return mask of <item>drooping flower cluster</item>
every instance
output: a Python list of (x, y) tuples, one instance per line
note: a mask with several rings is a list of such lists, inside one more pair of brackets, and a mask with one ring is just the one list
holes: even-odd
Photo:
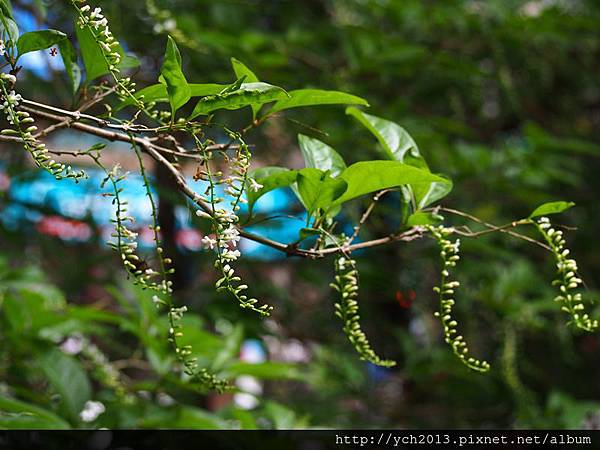
[(119, 65), (122, 60), (119, 43), (110, 30), (107, 18), (104, 16), (100, 7), (93, 8), (88, 4), (83, 4), (86, 0), (71, 0), (78, 12), (79, 16), (77, 20), (77, 25), (82, 29), (87, 28), (96, 42), (112, 76), (118, 87), (116, 91), (117, 95), (122, 99), (133, 97), (135, 83), (129, 78), (121, 78), (120, 75)]
[(539, 231), (551, 248), (555, 256), (556, 260), (558, 278), (553, 281), (553, 285), (557, 286), (559, 290), (559, 294), (554, 300), (561, 304), (561, 309), (572, 317), (574, 323), (577, 327), (586, 331), (595, 331), (599, 325), (598, 320), (591, 319), (585, 310), (581, 293), (575, 292), (583, 282), (577, 275), (577, 264), (575, 260), (569, 257), (570, 251), (564, 247), (566, 242), (561, 231), (552, 227), (550, 221), (547, 217), (541, 217), (535, 223)]
[(358, 309), (358, 272), (356, 268), (356, 264), (354, 260), (345, 256), (339, 256), (335, 261), (335, 267), (336, 275), (331, 287), (340, 293), (340, 301), (335, 303), (335, 314), (343, 321), (343, 330), (346, 335), (353, 346), (362, 359), (383, 367), (391, 367), (397, 364), (395, 361), (381, 359), (373, 350), (365, 334), (360, 327)]
[[(182, 323), (183, 315), (187, 310), (187, 306), (177, 307), (173, 307), (171, 304), (168, 314), (169, 323), (170, 327), (168, 331), (168, 340), (171, 344), (179, 361), (183, 365), (183, 370), (189, 381), (198, 383), (206, 389), (214, 390), (221, 393), (230, 389), (228, 381), (224, 379), (219, 378), (204, 368), (199, 368), (197, 358), (192, 356), (193, 353), (191, 345), (181, 345), (177, 340), (183, 336), (183, 327)], [(153, 301), (159, 306), (167, 303), (162, 300), (156, 295)]]
[[(109, 246), (119, 254), (126, 270), (134, 279), (136, 284), (140, 284), (144, 288), (149, 288), (167, 294), (171, 293), (171, 289), (172, 282), (166, 279), (158, 272), (150, 267), (136, 254), (138, 233), (130, 229), (127, 224), (134, 222), (134, 218), (128, 214), (128, 202), (120, 196), (121, 191), (120, 184), (128, 176), (128, 172), (122, 172), (119, 164), (115, 165), (112, 170), (108, 171), (100, 162), (98, 158), (94, 158), (95, 162), (105, 171), (106, 176), (101, 185), (102, 189), (108, 183), (110, 183), (113, 191), (102, 195), (113, 198), (112, 202), (116, 207), (115, 218), (111, 220), (115, 226), (115, 231), (110, 235), (116, 240), (109, 242)], [(164, 262), (170, 262), (167, 257)], [(156, 232), (161, 231), (158, 228)]]
[(0, 109), (4, 114), (8, 123), (13, 127), (4, 129), (0, 133), (3, 135), (16, 137), (20, 139), (25, 150), (29, 152), (37, 166), (46, 170), (50, 173), (58, 180), (65, 178), (72, 178), (76, 181), (87, 176), (85, 172), (75, 170), (70, 166), (53, 160), (49, 155), (46, 146), (43, 142), (39, 142), (33, 134), (38, 129), (34, 124), (34, 120), (27, 111), (22, 111), (18, 109), (19, 105), (22, 100), (22, 96), (11, 89), (17, 80), (13, 74), (0, 73)]
[[(231, 163), (231, 173), (228, 177), (215, 178), (222, 173), (212, 173), (208, 169), (200, 178), (206, 179), (210, 184), (208, 189), (209, 199), (214, 212), (211, 214), (199, 209), (196, 214), (200, 217), (206, 218), (212, 221), (212, 229), (214, 237), (206, 236), (202, 240), (205, 246), (216, 251), (215, 267), (222, 272), (222, 276), (215, 284), (217, 291), (226, 291), (232, 294), (242, 308), (251, 310), (267, 316), (273, 308), (265, 304), (258, 306), (258, 299), (250, 298), (243, 292), (249, 287), (242, 283), (240, 277), (235, 274), (235, 269), (231, 266), (241, 255), (238, 245), (240, 238), (240, 234), (237, 226), (239, 219), (237, 213), (241, 207), (240, 203), (247, 202), (242, 196), (246, 188), (257, 190), (263, 187), (254, 180), (249, 180), (248, 173), (250, 162), (250, 153), (246, 145), (242, 144), (236, 150), (234, 157), (230, 158), (225, 155), (225, 159)], [(216, 196), (215, 189), (217, 185), (225, 185), (224, 191), (230, 199), (230, 209), (219, 205), (225, 200)], [(231, 133), (232, 138), (239, 139), (239, 135)]]
[(460, 285), (459, 281), (450, 280), (450, 269), (456, 266), (457, 261), (460, 259), (459, 253), (460, 239), (453, 242), (447, 238), (453, 230), (440, 226), (436, 227), (432, 226), (426, 226), (436, 240), (440, 248), (440, 254), (443, 264), (440, 286), (433, 287), (435, 292), (439, 295), (440, 305), (440, 310), (435, 313), (436, 317), (440, 318), (444, 330), (445, 342), (449, 344), (454, 352), (464, 364), (475, 371), (484, 372), (489, 371), (490, 367), (489, 363), (485, 361), (479, 360), (469, 355), (469, 350), (463, 336), (458, 333), (457, 329), (458, 323), (452, 316), (452, 310), (455, 303), (454, 299), (456, 290)]

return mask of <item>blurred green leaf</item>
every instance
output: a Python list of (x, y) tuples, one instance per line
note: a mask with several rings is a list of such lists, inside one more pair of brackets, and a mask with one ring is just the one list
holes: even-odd
[(42, 355), (39, 359), (40, 368), (41, 368), (49, 382), (60, 396), (61, 402), (72, 422), (79, 422), (79, 414), (82, 410), (86, 401), (90, 400), (92, 393), (91, 386), (86, 373), (78, 360), (54, 348)]
[(262, 379), (286, 379), (293, 380), (302, 379), (303, 375), (296, 365), (288, 363), (279, 362), (249, 363), (239, 361), (226, 368), (225, 372), (229, 377), (233, 377), (241, 375), (250, 375)]
[(52, 412), (37, 406), (26, 403), (15, 399), (0, 395), (0, 428), (7, 429), (69, 429), (70, 427), (68, 423)]

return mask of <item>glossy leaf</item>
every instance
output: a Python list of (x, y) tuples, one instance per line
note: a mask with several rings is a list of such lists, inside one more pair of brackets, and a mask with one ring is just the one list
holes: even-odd
[(312, 215), (320, 209), (326, 211), (333, 205), (334, 201), (344, 194), (348, 187), (347, 182), (340, 178), (332, 178), (328, 171), (324, 171), (312, 168), (308, 168), (298, 171), (297, 183), (298, 191), (303, 203), (310, 215)]
[(265, 115), (268, 116), (280, 111), (288, 109), (309, 106), (340, 104), (347, 105), (351, 104), (369, 106), (368, 102), (364, 99), (347, 93), (336, 91), (313, 89), (294, 90), (289, 92), (289, 98), (279, 100)]
[(306, 167), (319, 169), (325, 171), (329, 170), (334, 177), (339, 175), (346, 167), (346, 165), (343, 159), (333, 148), (318, 140), (301, 134), (299, 134), (298, 139), (300, 147), (305, 163)]
[(85, 371), (79, 362), (74, 358), (55, 349), (48, 352), (41, 357), (39, 362), (41, 368), (49, 382), (60, 396), (62, 404), (72, 421), (77, 421), (79, 414), (83, 408), (86, 401), (90, 400), (91, 396), (91, 387)]
[(248, 106), (259, 105), (285, 98), (288, 94), (282, 88), (265, 83), (259, 82), (253, 83), (243, 83), (239, 90), (225, 94), (206, 97), (200, 100), (197, 104), (189, 118), (190, 120), (200, 115), (208, 114), (219, 109), (226, 109), (233, 110), (242, 108)]
[[(385, 155), (391, 160), (396, 160), (429, 172), (429, 167), (420, 153), (418, 146), (406, 130), (394, 122), (368, 114), (354, 107), (346, 108), (346, 113), (354, 117), (370, 131), (377, 139)], [(421, 209), (446, 196), (453, 188), (452, 180), (443, 176), (442, 181), (429, 184), (420, 184), (416, 186), (411, 186), (404, 191), (403, 195), (408, 201), (413, 200), (417, 210)]]
[(248, 175), (264, 187), (255, 192), (251, 189), (246, 189), (249, 210), (251, 212), (254, 205), (258, 199), (267, 193), (277, 188), (290, 186), (292, 184), (296, 181), (298, 171), (280, 167), (269, 166), (265, 167), (262, 167), (250, 172)]
[(529, 218), (533, 218), (547, 215), (561, 213), (570, 208), (576, 205), (574, 202), (556, 201), (558, 202), (551, 202), (543, 204), (536, 208), (529, 216)]
[(57, 44), (66, 38), (66, 34), (60, 31), (50, 29), (46, 30), (42, 30), (24, 33), (24, 34), (20, 36), (17, 42), (17, 48), (20, 55), (35, 51), (46, 49)]
[(174, 119), (176, 111), (188, 102), (191, 97), (191, 90), (182, 71), (182, 65), (181, 56), (174, 40), (168, 35), (166, 51), (161, 69), (161, 74), (165, 83), (172, 114), (172, 119)]
[(365, 161), (356, 163), (345, 169), (339, 177), (347, 182), (348, 186), (347, 191), (334, 203), (339, 204), (357, 197), (384, 189), (420, 183), (440, 182), (444, 182), (444, 179), (425, 170), (416, 168), (412, 166), (396, 161), (389, 161), (375, 160), (373, 161)]
[(370, 131), (375, 136), (390, 159), (399, 161), (403, 161), (406, 153), (410, 151), (415, 156), (419, 155), (418, 147), (410, 135), (402, 127), (395, 123), (379, 117), (368, 114), (354, 107), (350, 107), (346, 109), (346, 113), (354, 117)]

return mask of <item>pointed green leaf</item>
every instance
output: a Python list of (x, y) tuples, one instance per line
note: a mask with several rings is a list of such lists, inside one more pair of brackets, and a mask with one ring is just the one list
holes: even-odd
[(415, 156), (419, 155), (418, 147), (410, 135), (402, 127), (395, 123), (366, 113), (354, 107), (350, 107), (346, 109), (346, 114), (353, 116), (370, 131), (377, 139), (390, 159), (399, 161), (403, 161), (406, 153), (410, 151)]
[(300, 134), (299, 133), (298, 139), (306, 167), (319, 169), (325, 171), (329, 170), (334, 177), (338, 176), (346, 167), (346, 165), (342, 157), (332, 148), (326, 144), (316, 139)]
[(166, 51), (161, 69), (161, 74), (165, 83), (170, 105), (171, 105), (172, 119), (174, 119), (176, 111), (188, 102), (191, 97), (191, 90), (182, 71), (182, 67), (181, 56), (174, 40), (168, 35)]
[(566, 210), (576, 205), (574, 202), (556, 201), (558, 202), (551, 202), (543, 204), (536, 208), (529, 216), (529, 218), (533, 218), (547, 215), (561, 213)]
[(369, 106), (368, 102), (361, 98), (344, 92), (313, 89), (302, 89), (289, 92), (289, 98), (285, 98), (278, 101), (265, 115), (268, 116), (280, 111), (287, 109), (308, 106), (313, 106), (335, 104), (354, 104), (358, 105)]
[(60, 31), (50, 29), (46, 30), (42, 30), (24, 33), (24, 34), (20, 36), (17, 42), (17, 48), (20, 55), (35, 51), (46, 49), (57, 44), (66, 38), (66, 34)]
[(353, 164), (343, 171), (339, 177), (347, 182), (348, 188), (346, 192), (339, 198), (334, 203), (339, 204), (357, 197), (384, 189), (421, 183), (444, 182), (444, 179), (425, 170), (421, 169), (396, 161), (388, 161), (375, 160), (360, 162)]
[[(399, 161), (429, 172), (429, 167), (422, 156), (416, 143), (406, 130), (396, 123), (364, 112), (354, 107), (346, 108), (346, 113), (354, 117), (374, 135), (380, 144), (385, 156), (391, 160)], [(452, 190), (453, 184), (449, 178), (443, 176), (442, 181), (429, 184), (423, 184), (407, 187), (403, 193), (407, 202), (413, 199), (417, 210), (423, 208), (444, 197)]]
[(285, 98), (288, 94), (282, 88), (265, 83), (259, 82), (253, 83), (243, 83), (239, 90), (221, 95), (208, 96), (199, 100), (197, 104), (189, 118), (191, 120), (200, 115), (205, 115), (219, 109), (227, 109), (232, 110), (254, 105), (259, 105)]
[[(237, 77), (240, 78), (244, 76), (245, 78), (244, 83), (254, 83), (260, 81), (253, 71), (240, 61), (232, 57), (231, 62), (233, 69)], [(262, 104), (258, 105), (251, 105), (252, 110), (253, 114), (253, 120), (255, 119), (258, 112), (262, 106)]]

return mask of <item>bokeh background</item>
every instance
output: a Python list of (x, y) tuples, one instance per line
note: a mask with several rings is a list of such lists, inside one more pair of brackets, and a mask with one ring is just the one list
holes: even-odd
[[(467, 371), (442, 341), (433, 290), (439, 271), (435, 247), (427, 240), (371, 249), (356, 255), (361, 275), (360, 301), (364, 328), (378, 353), (399, 363), (387, 371), (358, 360), (333, 314), (332, 262), (291, 259), (248, 244), (240, 267), (259, 298), (276, 307), (267, 321), (242, 312), (230, 299), (213, 291), (212, 256), (198, 245), (204, 231), (162, 173), (154, 173), (167, 249), (176, 263), (176, 302), (188, 305), (185, 339), (192, 343), (202, 364), (235, 381), (240, 391), (224, 395), (200, 393), (172, 371), (173, 359), (165, 339), (166, 323), (151, 303), (151, 295), (130, 286), (115, 254), (105, 244), (110, 225), (110, 206), (98, 194), (99, 175), (77, 186), (67, 180), (57, 184), (32, 168), (23, 151), (2, 142), (0, 160), (0, 427), (181, 427), (194, 428), (415, 427), (600, 428), (600, 338), (570, 330), (553, 300), (551, 255), (534, 246), (499, 235), (463, 241), (464, 256), (457, 272), (463, 287), (456, 309), (462, 328), (474, 351), (493, 365), (486, 376)], [(599, 298), (600, 244), (598, 240), (600, 145), (600, 3), (590, 0), (448, 0), (443, 2), (416, 0), (197, 1), (193, 0), (99, 1), (116, 36), (142, 63), (135, 76), (140, 87), (156, 82), (168, 33), (177, 40), (189, 82), (234, 82), (229, 57), (236, 57), (253, 69), (260, 79), (290, 89), (309, 87), (346, 91), (368, 99), (371, 113), (398, 122), (413, 136), (433, 170), (450, 175), (456, 188), (442, 203), (498, 224), (527, 216), (534, 207), (549, 200), (572, 200), (578, 205), (556, 220), (576, 229), (567, 238), (587, 286), (589, 298)], [(250, 134), (256, 165), (303, 166), (295, 135), (301, 132), (329, 143), (349, 162), (378, 158), (372, 137), (336, 106), (287, 111)], [(73, 102), (60, 61), (46, 51), (28, 55), (18, 87), (26, 97), (69, 108)], [(12, 1), (22, 31), (53, 27), (73, 35), (73, 16), (67, 1)], [(390, 195), (376, 211), (362, 239), (388, 234), (397, 223), (398, 200)], [(261, 214), (297, 214), (293, 194), (282, 189), (261, 202)], [(292, 241), (302, 225), (301, 219), (265, 222), (257, 231)], [(68, 131), (53, 137), (52, 146), (79, 150), (98, 140)], [(147, 211), (139, 181), (133, 172), (125, 190), (142, 224)], [(134, 171), (134, 159), (127, 147), (110, 144), (106, 155)], [(250, 122), (249, 110), (216, 115), (238, 130)], [(367, 202), (354, 201), (342, 220), (347, 224), (359, 218)], [(450, 223), (465, 224), (448, 216)]]

